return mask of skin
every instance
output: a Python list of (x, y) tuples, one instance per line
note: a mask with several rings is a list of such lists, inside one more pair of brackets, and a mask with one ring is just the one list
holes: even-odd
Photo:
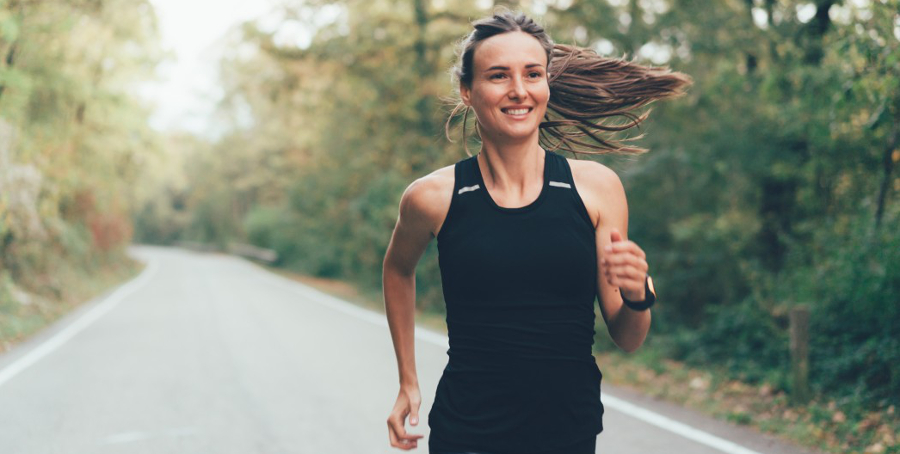
[[(549, 93), (546, 70), (547, 60), (546, 53), (535, 38), (523, 32), (510, 32), (488, 38), (477, 45), (473, 60), (473, 79), (470, 86), (460, 85), (462, 102), (474, 109), (482, 136), (482, 149), (477, 158), (489, 193), (497, 204), (504, 207), (521, 207), (529, 204), (539, 196), (543, 183), (543, 151), (539, 145), (538, 126), (546, 110)], [(391, 446), (406, 450), (415, 449), (422, 434), (409, 434), (403, 426), (408, 415), (412, 426), (418, 425), (421, 396), (416, 372), (414, 345), (415, 308), (415, 267), (430, 241), (438, 235), (448, 211), (454, 186), (454, 165), (437, 170), (412, 182), (401, 196), (399, 216), (384, 260), (383, 283), (386, 311), (398, 364), (400, 388), (396, 402), (387, 420)], [(618, 176), (608, 167), (592, 161), (568, 160), (576, 187), (587, 209), (595, 229), (598, 263), (598, 294), (601, 312), (610, 335), (618, 347), (627, 352), (633, 352), (643, 343), (649, 330), (651, 319), (650, 311), (634, 311), (623, 305), (622, 295), (635, 302), (645, 298), (644, 282), (648, 269), (645, 253), (637, 244), (627, 239), (628, 209), (624, 189)], [(523, 115), (510, 115), (509, 107), (524, 107), (530, 111)]]

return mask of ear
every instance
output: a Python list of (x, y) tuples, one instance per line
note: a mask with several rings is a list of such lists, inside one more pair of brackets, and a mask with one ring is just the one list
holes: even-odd
[(464, 84), (465, 83), (460, 83), (459, 90), (461, 99), (464, 105), (471, 107), (470, 97), (471, 95), (471, 89)]

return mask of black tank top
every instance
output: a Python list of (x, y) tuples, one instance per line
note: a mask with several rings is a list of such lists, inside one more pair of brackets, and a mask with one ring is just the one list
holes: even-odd
[(545, 151), (544, 182), (540, 195), (531, 204), (514, 209), (498, 206), (487, 191), (475, 155), (455, 164), (455, 184), (449, 210), (437, 238), (449, 341), (448, 361), (438, 385), (428, 421), (430, 450), (483, 451), (494, 453), (535, 453), (559, 448), (601, 433), (603, 408), (600, 399), (601, 374), (592, 355), (597, 287), (597, 267), (595, 233), (589, 214), (577, 192), (567, 160), (555, 152)]

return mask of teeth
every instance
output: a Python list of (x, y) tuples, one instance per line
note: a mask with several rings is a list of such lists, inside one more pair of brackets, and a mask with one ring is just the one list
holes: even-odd
[(523, 115), (528, 113), (529, 109), (525, 108), (526, 109), (507, 109), (507, 113), (513, 115)]

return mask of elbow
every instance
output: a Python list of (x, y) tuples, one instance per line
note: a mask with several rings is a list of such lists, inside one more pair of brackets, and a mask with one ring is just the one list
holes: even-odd
[(649, 332), (651, 320), (650, 310), (634, 313), (629, 311), (624, 313), (620, 312), (610, 324), (610, 334), (614, 342), (618, 348), (626, 353), (633, 353), (643, 345)]
[(647, 329), (632, 329), (630, 330), (618, 330), (612, 338), (616, 346), (622, 351), (626, 353), (632, 353), (639, 349), (644, 344), (649, 330)]
[(643, 339), (639, 342), (625, 343), (621, 343), (617, 342), (616, 344), (620, 350), (624, 352), (629, 354), (635, 352), (643, 343)]
[(633, 337), (618, 336), (612, 338), (613, 342), (617, 346), (619, 350), (629, 354), (635, 352), (643, 343), (644, 337), (637, 338)]
[(382, 276), (383, 280), (390, 277), (403, 278), (410, 278), (415, 276), (415, 268), (410, 268), (399, 266), (393, 261), (392, 261), (387, 258), (383, 261)]

